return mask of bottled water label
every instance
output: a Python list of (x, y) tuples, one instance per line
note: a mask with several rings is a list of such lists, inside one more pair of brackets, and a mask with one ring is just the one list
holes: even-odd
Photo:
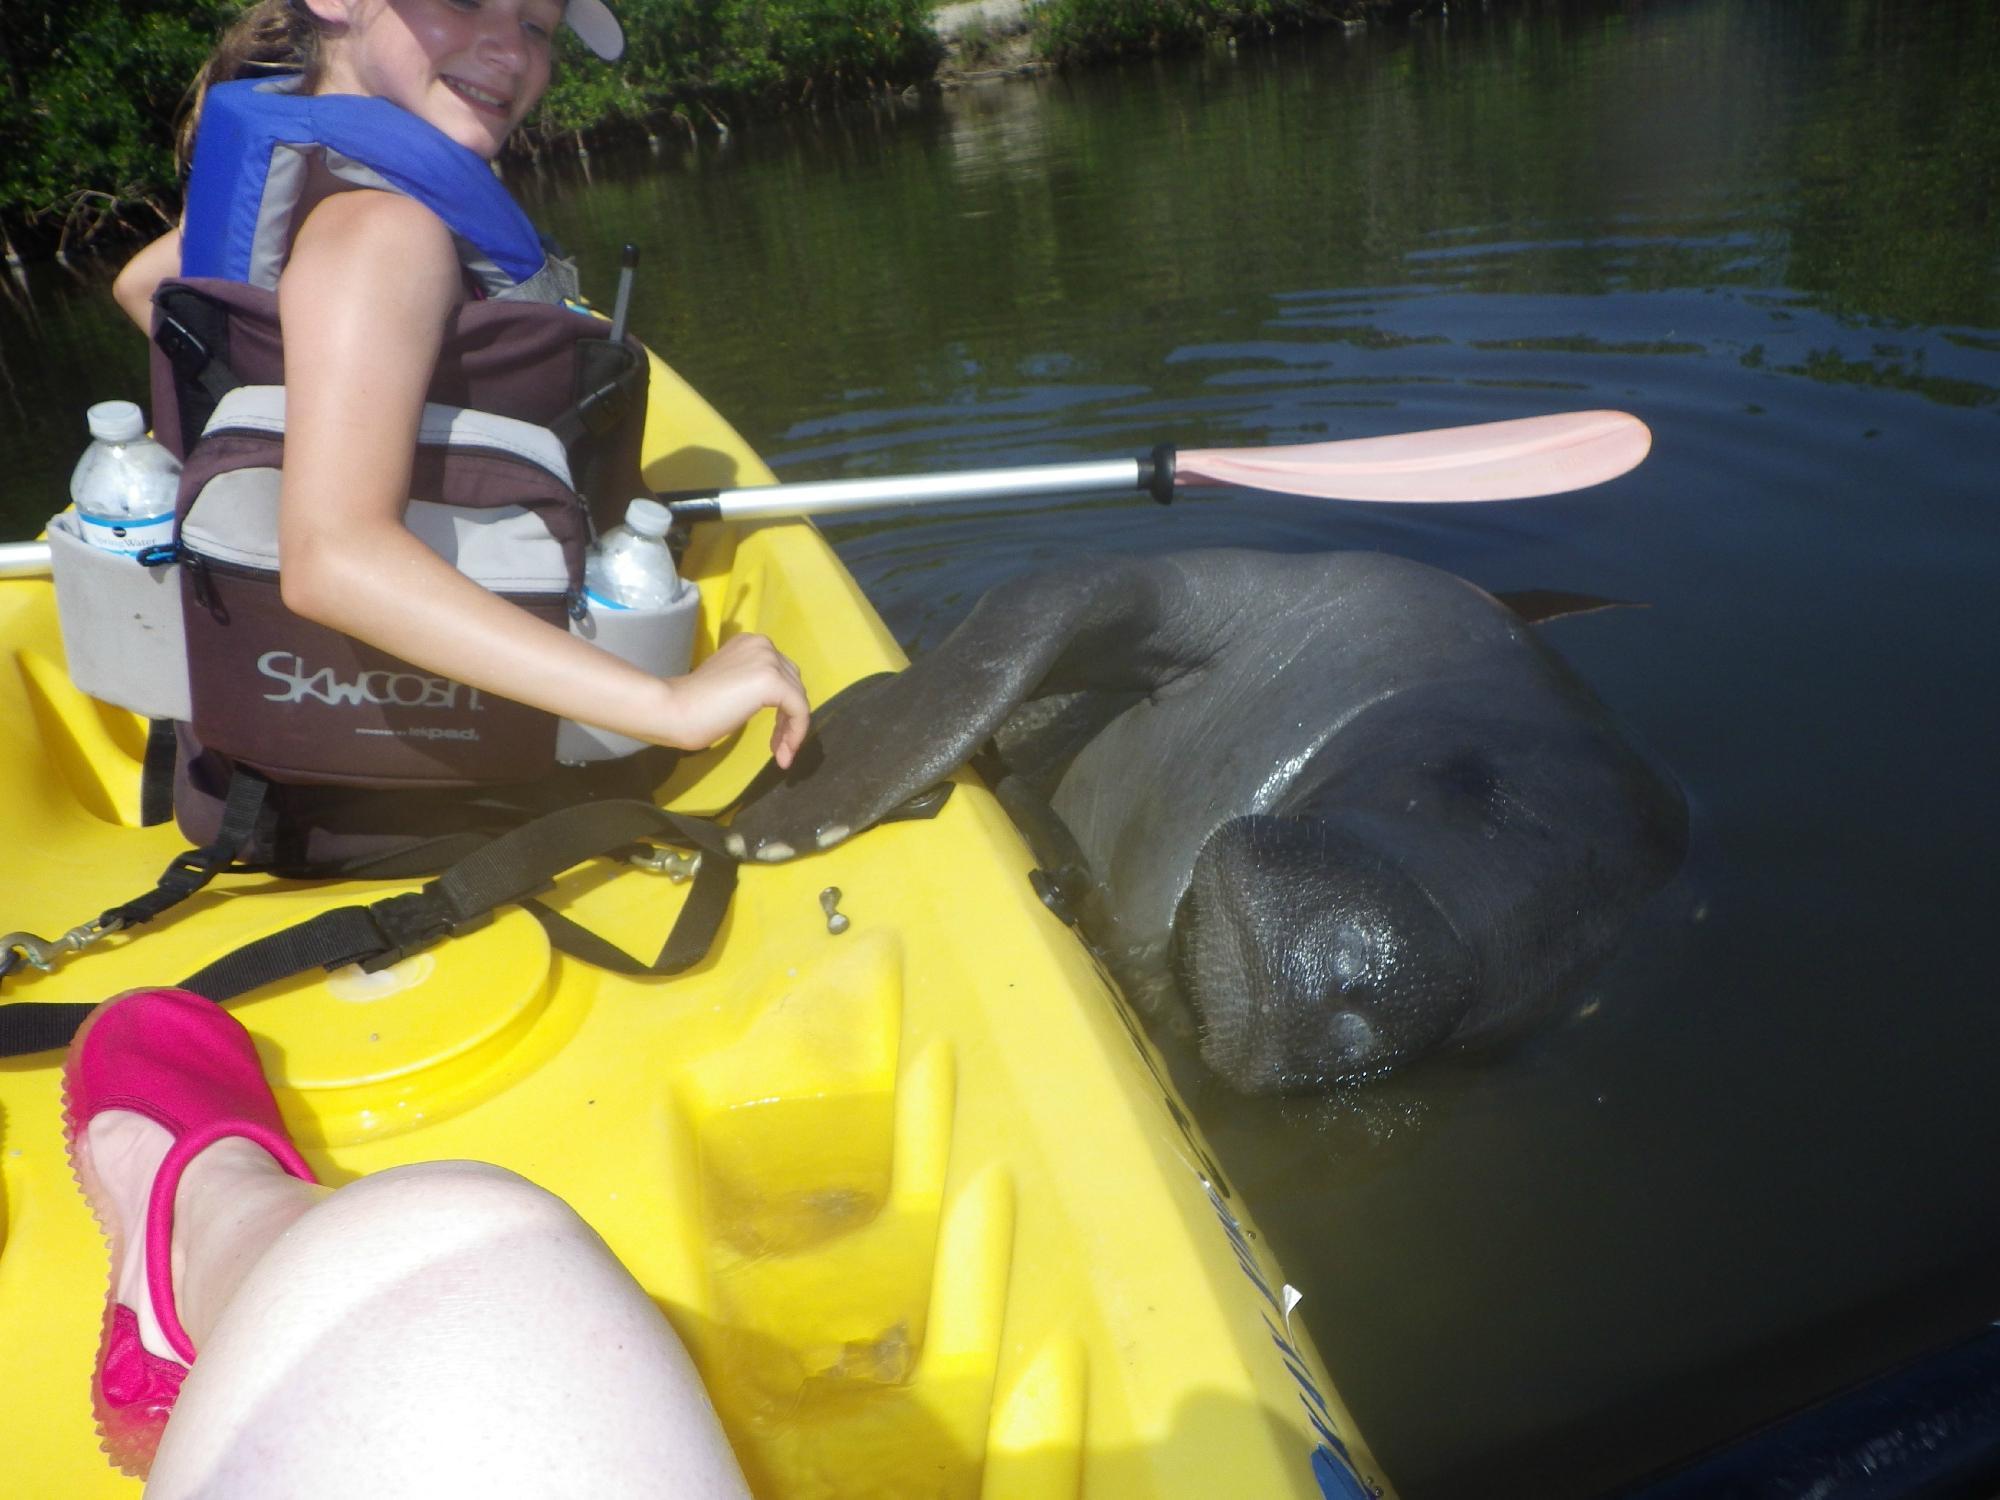
[(136, 555), (157, 546), (171, 546), (174, 536), (174, 517), (171, 511), (148, 517), (99, 517), (77, 510), (77, 517), (84, 529), (82, 534), (90, 544), (108, 551)]
[(84, 539), (91, 545), (117, 554), (136, 555), (173, 544), (175, 507), (181, 464), (170, 452), (146, 435), (143, 414), (137, 405), (123, 400), (92, 405), (87, 415), (92, 439), (71, 473), (70, 492)]
[(627, 610), (633, 607), (615, 599), (606, 597), (594, 589), (586, 587), (584, 594), (587, 601), (596, 606), (614, 610)]

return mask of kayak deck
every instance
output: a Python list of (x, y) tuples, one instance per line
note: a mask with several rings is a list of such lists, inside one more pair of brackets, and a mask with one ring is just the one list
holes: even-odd
[[(539, 924), (517, 909), (381, 972), (304, 976), (238, 1001), (300, 1147), (330, 1183), (413, 1160), (463, 1157), (500, 1162), (561, 1195), (601, 1233), (686, 1340), (759, 1496), (1296, 1496), (1382, 1494), (1382, 1481), (1279, 1290), (1282, 1286), (1113, 984), (1029, 885), (1030, 855), (983, 787), (966, 775), (938, 818), (881, 827), (822, 855), (746, 870), (711, 955), (677, 979), (624, 979), (553, 953)], [(9, 770), (0, 823), (12, 852), (0, 925), (53, 936), (144, 888), (185, 843), (173, 827), (137, 827), (141, 721), (81, 696), (65, 678), (48, 583), (0, 582), (0, 762)], [(62, 1156), (57, 1054), (0, 1062), (0, 1387), (34, 1395), (0, 1457), (0, 1491), (81, 1497), (137, 1494), (98, 1453), (87, 1394), (104, 1290), (104, 1250)], [(812, 700), (903, 660), (879, 620), (812, 527), (700, 528), (684, 565), (702, 592), (701, 650), (739, 629), (767, 632), (800, 664)], [(178, 979), (237, 946), (332, 906), (381, 898), (397, 884), (227, 877), (154, 925), (6, 981), (4, 1000), (79, 1001)], [(648, 478), (660, 489), (770, 480), (737, 436), (668, 370), (655, 367)], [(565, 875), (549, 902), (635, 953), (655, 951), (688, 889), (659, 874), (597, 862)], [(724, 807), (767, 758), (768, 715), (727, 744), (681, 763), (661, 799), (683, 812)], [(832, 886), (850, 926), (833, 933), (820, 897)]]

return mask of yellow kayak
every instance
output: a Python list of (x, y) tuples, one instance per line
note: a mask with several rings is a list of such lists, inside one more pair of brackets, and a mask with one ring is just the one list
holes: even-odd
[[(375, 974), (315, 972), (238, 1000), (299, 1146), (329, 1183), (413, 1160), (474, 1157), (514, 1168), (572, 1203), (654, 1296), (692, 1350), (756, 1494), (769, 1497), (1268, 1497), (1383, 1494), (1386, 1487), (1291, 1308), (1283, 1276), (1223, 1183), (1122, 996), (1074, 935), (1036, 899), (1028, 851), (982, 785), (966, 774), (937, 818), (885, 826), (812, 858), (747, 869), (709, 958), (676, 979), (624, 979), (554, 953), (541, 926), (519, 909)], [(0, 824), (9, 859), (0, 926), (52, 937), (145, 888), (185, 842), (172, 826), (138, 826), (143, 721), (84, 697), (67, 679), (48, 581), (0, 581), (0, 762), (9, 768)], [(0, 1383), (14, 1410), (0, 1454), (0, 1495), (136, 1496), (98, 1450), (88, 1396), (105, 1286), (105, 1252), (61, 1149), (58, 1053), (0, 1062)], [(904, 659), (870, 606), (811, 525), (698, 528), (684, 566), (701, 591), (703, 644), (742, 629), (766, 632), (799, 663), (813, 701)], [(181, 978), (234, 948), (326, 908), (393, 893), (397, 885), (229, 876), (154, 924), (5, 980), (5, 1001), (79, 1002)], [(655, 364), (647, 477), (660, 490), (771, 479), (737, 434), (671, 372)], [(688, 889), (659, 873), (597, 861), (565, 875), (549, 903), (636, 952), (658, 942)], [(684, 761), (660, 792), (665, 806), (702, 814), (726, 807), (766, 759), (767, 717), (718, 749)], [(836, 933), (821, 900), (830, 886), (848, 923)]]

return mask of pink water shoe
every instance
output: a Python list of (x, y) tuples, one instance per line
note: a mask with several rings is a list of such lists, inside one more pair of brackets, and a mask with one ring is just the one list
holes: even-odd
[[(142, 1478), (149, 1469), (163, 1429), (195, 1351), (176, 1312), (171, 1282), (175, 1193), (188, 1162), (215, 1141), (238, 1136), (263, 1147), (290, 1175), (312, 1183), (316, 1178), (287, 1136), (247, 1031), (218, 1004), (181, 990), (141, 990), (106, 1001), (87, 1018), (70, 1047), (64, 1070), (66, 1140), (74, 1173), (111, 1246), (111, 1282), (93, 1385), (93, 1405), (106, 1452), (122, 1471)], [(100, 1113), (129, 1110), (161, 1125), (173, 1139), (151, 1182), (140, 1227), (128, 1222), (92, 1161), (88, 1127)], [(144, 1278), (120, 1298), (121, 1276), (130, 1254), (144, 1255)], [(168, 1349), (148, 1348), (148, 1328), (155, 1344), (163, 1339)]]

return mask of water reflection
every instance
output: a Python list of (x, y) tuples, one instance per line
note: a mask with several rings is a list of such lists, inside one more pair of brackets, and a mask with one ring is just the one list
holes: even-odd
[[(976, 186), (997, 179), (1015, 178), (1031, 188), (1041, 183), (1048, 160), (1048, 113), (1041, 88), (1017, 86), (1015, 80), (975, 86), (954, 96), (945, 115), (944, 138), (960, 183)], [(979, 218), (996, 210), (969, 208), (960, 211), (963, 218)]]

